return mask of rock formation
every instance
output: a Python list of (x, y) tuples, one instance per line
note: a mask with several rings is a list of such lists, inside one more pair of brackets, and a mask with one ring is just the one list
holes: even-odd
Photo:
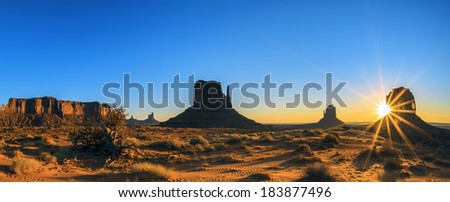
[(50, 119), (55, 119), (58, 123), (64, 121), (68, 123), (76, 122), (81, 123), (87, 119), (94, 120), (98, 120), (107, 114), (110, 108), (110, 106), (106, 104), (102, 104), (98, 102), (84, 102), (68, 101), (58, 100), (52, 97), (41, 97), (37, 98), (23, 99), (10, 98), (8, 103), (6, 106), (2, 106), (2, 114), (9, 114), (25, 116), (30, 119), (31, 125), (42, 125), (42, 122), (46, 122)]
[(337, 118), (336, 111), (336, 107), (335, 109), (334, 105), (329, 105), (324, 111), (324, 117), (315, 125), (319, 128), (328, 128), (340, 126), (344, 125), (345, 123)]
[(436, 146), (444, 143), (449, 144), (450, 135), (450, 131), (432, 126), (421, 119), (416, 113), (416, 105), (414, 96), (408, 88), (400, 87), (392, 90), (386, 97), (386, 103), (391, 109), (391, 113), (369, 126), (369, 130), (374, 131), (381, 123), (380, 134), (387, 137), (390, 130), (392, 139), (404, 139), (400, 136), (400, 129), (412, 143), (419, 142), (426, 145), (426, 144)]
[(135, 126), (155, 125), (159, 125), (157, 124), (161, 123), (154, 118), (154, 113), (151, 113), (146, 120), (138, 120), (131, 116), (131, 118), (127, 120), (126, 124), (128, 125)]
[(230, 92), (227, 86), (227, 96), (222, 91), (221, 83), (216, 81), (206, 81), (200, 80), (195, 83), (194, 101), (194, 105), (184, 111), (184, 112), (169, 120), (160, 124), (161, 126), (182, 127), (209, 128), (235, 128), (258, 129), (264, 128), (264, 126), (239, 114), (236, 110), (232, 108)]

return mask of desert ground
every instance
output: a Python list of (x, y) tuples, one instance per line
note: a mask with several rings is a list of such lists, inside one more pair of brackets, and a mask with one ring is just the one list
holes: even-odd
[(83, 150), (74, 145), (72, 136), (77, 127), (62, 127), (54, 128), (38, 127), (4, 128), (0, 133), (0, 181), (95, 182), (99, 181), (106, 182), (114, 181), (121, 182), (149, 181), (198, 182), (269, 181), (279, 182), (306, 181), (370, 182), (375, 181), (450, 181), (450, 156), (440, 149), (428, 148), (420, 144), (413, 145), (415, 154), (403, 143), (399, 141), (389, 144), (387, 138), (379, 137), (372, 151), (368, 149), (372, 145), (373, 133), (349, 127), (345, 127), (330, 129), (254, 131), (238, 129), (209, 129), (175, 128), (152, 126), (128, 126), (123, 133), (122, 144), (131, 146), (121, 153), (120, 157), (114, 160), (100, 151)]

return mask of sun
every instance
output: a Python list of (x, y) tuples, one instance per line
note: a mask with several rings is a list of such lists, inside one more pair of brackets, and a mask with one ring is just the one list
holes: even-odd
[(389, 114), (391, 111), (391, 107), (384, 102), (383, 103), (377, 104), (377, 113), (380, 119), (381, 118), (382, 118)]

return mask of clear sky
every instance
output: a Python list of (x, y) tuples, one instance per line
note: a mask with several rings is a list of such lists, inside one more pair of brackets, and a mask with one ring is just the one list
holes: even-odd
[[(158, 87), (161, 82), (170, 82), (175, 74), (180, 74), (182, 82), (193, 73), (196, 79), (221, 81), (224, 85), (233, 82), (262, 82), (264, 76), (270, 73), (274, 82), (293, 82), (295, 88), (286, 94), (302, 93), (302, 86), (312, 81), (325, 85), (325, 72), (333, 72), (334, 85), (341, 81), (350, 82), (339, 93), (349, 107), (338, 107), (338, 117), (347, 122), (370, 121), (376, 118), (375, 103), (381, 100), (393, 87), (404, 86), (410, 88), (416, 98), (418, 114), (426, 121), (441, 122), (450, 122), (450, 1), (337, 1), (229, 0), (225, 1), (217, 0), (192, 1), (182, 0), (138, 1), (54, 0), (0, 0), (0, 103), (7, 103), (9, 97), (28, 97), (51, 96), (67, 100), (112, 102), (102, 94), (102, 86), (108, 82), (122, 82), (123, 73), (130, 73), (132, 81), (141, 83), (154, 82)], [(314, 122), (321, 118), (325, 105), (311, 110), (302, 105), (294, 109), (284, 109), (282, 104), (276, 109), (270, 109), (264, 106), (252, 109), (236, 107), (239, 112), (257, 121), (265, 123), (281, 123)], [(132, 108), (127, 112), (138, 118), (145, 118), (147, 113), (155, 112), (158, 120), (166, 120), (184, 110), (172, 107), (161, 109), (136, 109), (137, 94), (132, 94)], [(323, 100), (324, 91), (314, 93), (313, 98)], [(245, 100), (240, 94), (233, 96), (233, 102)]]

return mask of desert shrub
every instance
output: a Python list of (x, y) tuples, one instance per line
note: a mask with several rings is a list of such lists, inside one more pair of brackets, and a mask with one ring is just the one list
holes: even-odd
[(46, 136), (42, 136), (41, 139), (41, 143), (44, 145), (51, 146), (55, 146), (56, 144), (56, 142), (50, 137)]
[(305, 155), (299, 154), (288, 160), (287, 162), (301, 165), (303, 164), (307, 164), (319, 162), (321, 162), (323, 161), (319, 158), (315, 156), (311, 155)]
[(262, 182), (269, 181), (271, 180), (271, 176), (269, 174), (265, 173), (257, 173), (253, 174), (240, 180), (242, 182)]
[(299, 144), (295, 150), (292, 152), (297, 153), (307, 153), (305, 154), (311, 153), (311, 149), (309, 145), (307, 144)]
[(43, 152), (39, 155), (39, 159), (44, 162), (49, 163), (53, 163), (57, 161), (57, 158), (49, 153), (50, 152)]
[(394, 148), (390, 145), (388, 144), (384, 144), (378, 152), (381, 155), (379, 156), (386, 157), (396, 157), (400, 156), (401, 153), (400, 150)]
[(74, 157), (76, 153), (77, 152), (69, 148), (66, 149), (64, 149), (57, 151), (58, 152), (54, 153), (54, 155), (58, 160), (59, 158), (62, 162), (62, 160)]
[(169, 181), (173, 173), (173, 171), (164, 167), (165, 166), (149, 163), (139, 163), (132, 165), (130, 168), (130, 172), (134, 174), (137, 174), (137, 177), (138, 181)]
[(228, 144), (237, 144), (242, 142), (242, 140), (240, 136), (235, 134), (236, 135), (231, 135), (229, 139), (224, 143)]
[(97, 127), (85, 127), (80, 130), (73, 132), (69, 134), (69, 140), (75, 148), (85, 152), (97, 152), (101, 151), (107, 147), (106, 138), (107, 131), (105, 128)]
[(214, 150), (221, 151), (226, 150), (230, 147), (228, 145), (221, 143), (223, 144), (218, 144), (214, 146)]
[(302, 133), (303, 135), (308, 136), (312, 136), (321, 135), (323, 134), (323, 130), (318, 129), (316, 130), (304, 130)]
[(192, 146), (181, 140), (175, 139), (169, 139), (165, 140), (159, 140), (151, 143), (150, 146), (151, 148), (162, 149), (174, 150), (183, 151), (192, 151)]
[(334, 134), (328, 134), (326, 135), (325, 135), (323, 139), (322, 138), (321, 143), (325, 145), (326, 146), (330, 147), (334, 147), (340, 144), (340, 142), (339, 137)]
[(233, 154), (226, 154), (228, 155), (224, 155), (217, 159), (215, 162), (221, 164), (229, 164), (242, 162), (243, 161), (239, 159)]
[(21, 157), (23, 158), (18, 158), (13, 161), (11, 167), (10, 165), (10, 169), (13, 173), (20, 174), (25, 173), (35, 169), (41, 166), (41, 163), (35, 159), (27, 158)]
[(306, 168), (305, 174), (307, 174), (299, 181), (314, 182), (332, 182), (336, 181), (334, 177), (331, 175), (330, 170), (328, 166), (322, 163), (314, 163)]
[(197, 138), (192, 138), (189, 143), (194, 146), (198, 144), (202, 145), (206, 147), (209, 147), (210, 145), (209, 141), (202, 136), (198, 135), (200, 136), (197, 136)]
[(274, 138), (268, 133), (262, 133), (260, 137), (260, 140), (264, 142), (274, 142)]
[(13, 158), (17, 158), (22, 157), (25, 155), (19, 150), (14, 150), (12, 154)]
[(393, 157), (385, 159), (383, 168), (384, 168), (385, 172), (386, 170), (393, 171), (397, 171), (402, 169), (401, 160), (398, 158), (394, 158)]

